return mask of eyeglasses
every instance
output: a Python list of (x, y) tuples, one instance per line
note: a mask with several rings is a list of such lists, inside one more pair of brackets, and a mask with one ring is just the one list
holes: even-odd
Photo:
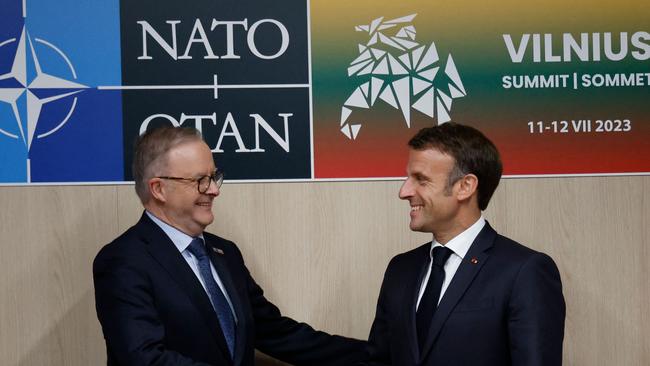
[(197, 183), (198, 192), (202, 194), (206, 193), (209, 188), (212, 181), (214, 181), (217, 187), (220, 188), (223, 182), (224, 177), (224, 173), (221, 171), (216, 171), (211, 175), (206, 175), (196, 178), (188, 178), (168, 176), (159, 176), (155, 178), (174, 180), (193, 182)]

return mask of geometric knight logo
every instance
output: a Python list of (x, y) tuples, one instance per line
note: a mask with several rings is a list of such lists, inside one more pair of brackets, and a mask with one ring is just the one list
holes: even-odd
[(382, 17), (373, 20), (370, 24), (356, 26), (355, 31), (368, 33), (369, 39), (367, 43), (358, 45), (359, 55), (348, 67), (348, 76), (357, 78), (361, 82), (346, 100), (341, 108), (340, 131), (350, 139), (356, 139), (363, 121), (350, 121), (354, 109), (370, 109), (379, 99), (402, 112), (406, 125), (410, 128), (411, 108), (437, 120), (438, 125), (449, 121), (453, 99), (464, 97), (466, 92), (451, 55), (448, 55), (443, 73), (438, 65), (440, 60), (434, 41), (427, 46), (416, 42), (416, 30), (412, 22), (417, 13), (402, 17), (384, 21)]

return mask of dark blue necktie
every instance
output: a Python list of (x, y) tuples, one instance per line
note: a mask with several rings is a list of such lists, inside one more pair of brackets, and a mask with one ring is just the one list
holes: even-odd
[(233, 314), (226, 298), (213, 277), (210, 264), (210, 260), (207, 254), (205, 246), (201, 238), (194, 238), (187, 249), (197, 258), (198, 262), (199, 271), (204, 283), (211, 301), (216, 313), (232, 358), (234, 354), (235, 336), (235, 324)]
[(424, 292), (419, 304), (416, 315), (416, 326), (420, 350), (422, 350), (425, 341), (428, 334), (431, 323), (438, 305), (443, 282), (445, 277), (444, 266), (452, 251), (445, 247), (439, 246), (432, 249), (432, 263), (430, 276)]

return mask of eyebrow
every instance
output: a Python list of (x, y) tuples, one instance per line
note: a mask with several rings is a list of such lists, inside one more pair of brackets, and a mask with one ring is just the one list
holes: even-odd
[(415, 172), (411, 174), (413, 177), (419, 180), (429, 180), (429, 178), (425, 175), (419, 172)]
[(215, 169), (209, 174), (201, 173), (197, 173), (193, 175), (193, 178), (200, 178), (206, 176), (211, 176), (215, 174), (215, 173), (219, 170)]

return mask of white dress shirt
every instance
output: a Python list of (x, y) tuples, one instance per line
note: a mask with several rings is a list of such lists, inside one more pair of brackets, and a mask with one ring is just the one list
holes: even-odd
[[(438, 305), (444, 294), (471, 245), (485, 225), (485, 220), (482, 215), (478, 220), (467, 229), (452, 239), (444, 246), (452, 251), (450, 256), (444, 266), (445, 276), (440, 295), (438, 299)], [(431, 258), (429, 263), (427, 272), (420, 286), (418, 298), (416, 306), (416, 311), (424, 292), (431, 273), (432, 259), (433, 248), (444, 245), (437, 242), (434, 236), (429, 253)]]
[[(193, 239), (194, 238), (186, 234), (161, 220), (148, 211), (145, 211), (148, 216), (162, 229), (174, 244), (190, 267), (208, 295), (206, 286), (200, 274), (198, 264), (198, 260), (188, 249), (189, 246)], [(210, 263), (211, 271), (214, 278), (220, 289), (225, 296), (233, 315), (235, 322), (237, 322), (237, 318), (229, 296), (217, 272), (212, 263)], [(205, 242), (202, 233), (199, 237)]]

